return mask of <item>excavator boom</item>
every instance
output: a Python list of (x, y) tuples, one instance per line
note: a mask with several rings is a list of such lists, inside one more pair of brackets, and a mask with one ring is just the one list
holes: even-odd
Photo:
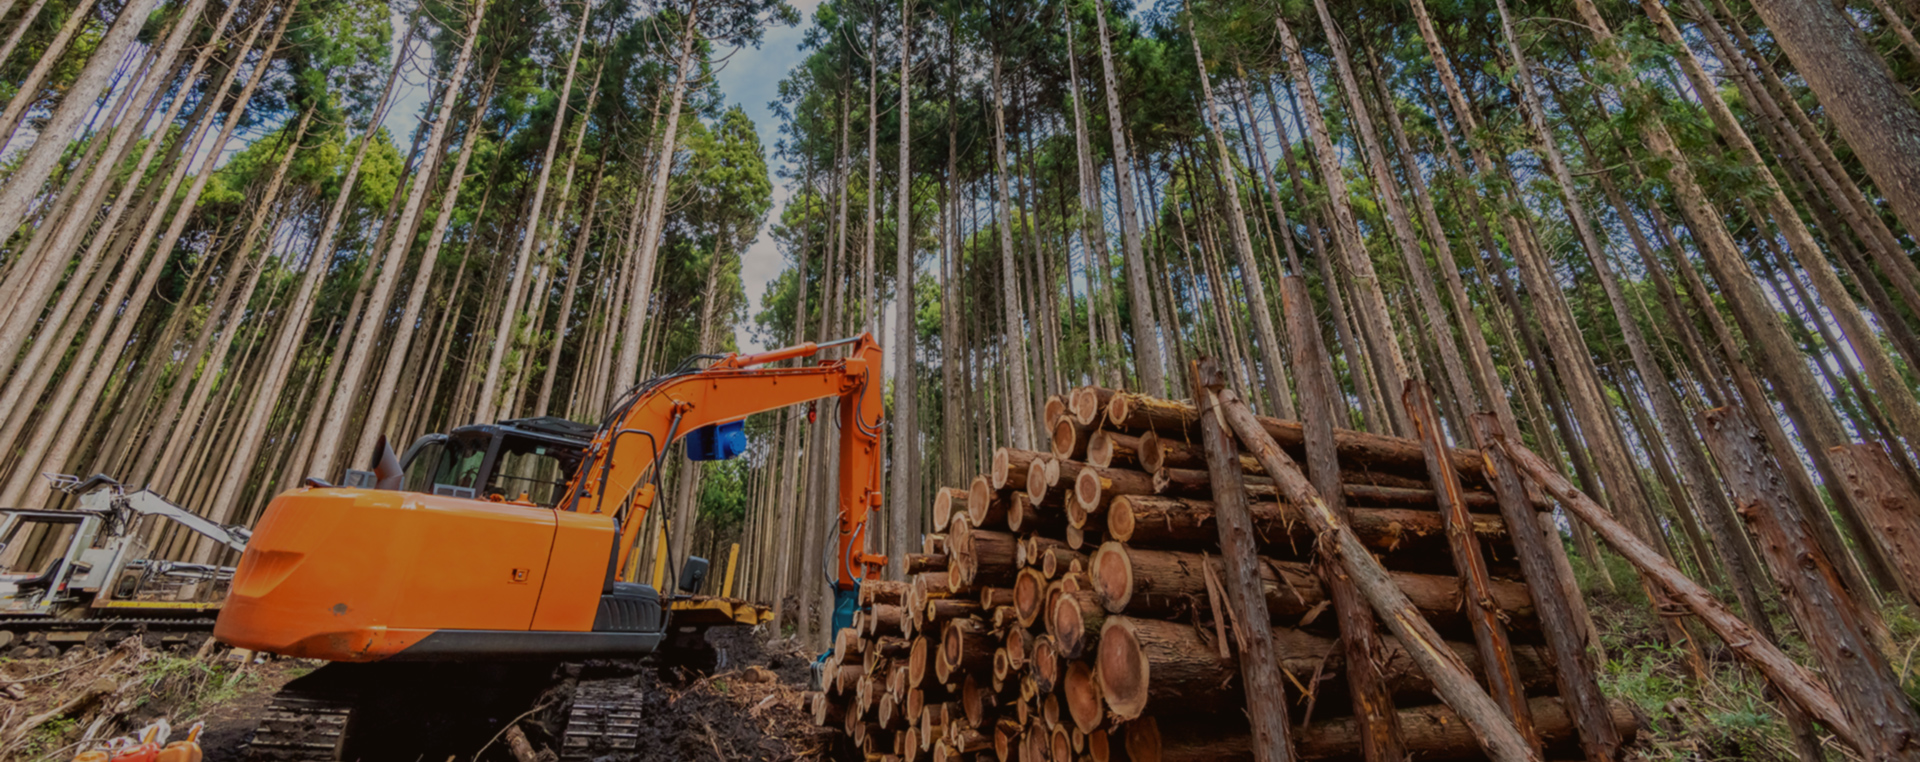
[[(838, 398), (840, 442), (837, 551), (842, 561), (835, 575), (838, 589), (851, 591), (867, 570), (885, 566), (885, 557), (868, 554), (859, 546), (870, 510), (880, 504), (882, 399), (880, 379), (881, 347), (868, 335), (821, 345), (810, 343), (754, 355), (729, 355), (701, 370), (666, 376), (635, 388), (615, 406), (588, 449), (588, 458), (569, 486), (567, 509), (579, 512), (614, 516), (621, 529), (615, 575), (626, 580), (634, 544), (655, 495), (648, 480), (658, 476), (660, 456), (673, 440), (694, 431), (738, 424), (751, 414), (822, 399)], [(853, 347), (848, 358), (825, 361), (810, 367), (764, 368), (769, 363), (815, 356), (824, 349), (849, 344)]]

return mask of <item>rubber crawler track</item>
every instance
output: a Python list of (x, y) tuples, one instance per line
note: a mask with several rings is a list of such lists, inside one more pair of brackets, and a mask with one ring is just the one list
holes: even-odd
[(339, 759), (353, 705), (353, 701), (317, 695), (283, 691), (270, 701), (254, 733), (247, 757), (250, 762), (334, 762)]
[(641, 704), (642, 690), (632, 684), (632, 677), (580, 681), (575, 689), (559, 751), (562, 760), (583, 762), (607, 758), (630, 759), (637, 755), (638, 737), (642, 719)]

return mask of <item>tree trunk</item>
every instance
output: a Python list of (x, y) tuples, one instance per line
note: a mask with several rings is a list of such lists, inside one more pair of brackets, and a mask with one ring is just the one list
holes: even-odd
[(1282, 418), (1296, 418), (1292, 390), (1286, 378), (1287, 366), (1283, 359), (1283, 348), (1273, 320), (1261, 273), (1247, 228), (1232, 154), (1226, 143), (1219, 120), (1218, 109), (1197, 37), (1192, 31), (1192, 14), (1188, 14), (1189, 35), (1202, 88), (1202, 102), (1221, 167), (1220, 176), (1225, 185), (1226, 210), (1241, 273), (1240, 283), (1244, 289), (1261, 351), (1269, 394)]
[[(45, 123), (38, 126), (36, 141), (8, 176), (6, 185), (0, 189), (0, 235), (11, 236), (24, 220), (29, 203), (38, 196), (80, 124), (104, 92), (145, 23), (158, 0), (129, 0), (115, 17), (113, 24), (93, 47), (90, 56)], [(5, 113), (0, 115), (0, 139), (10, 140), (29, 106), (38, 100), (34, 96), (78, 29), (89, 19), (94, 0), (83, 0), (80, 7), (75, 8), (37, 64), (17, 90)]]
[[(408, 58), (404, 55), (396, 57), (379, 101), (339, 184), (340, 190), (312, 245), (299, 286), (289, 301), (264, 364), (265, 374), (259, 389), (250, 399), (246, 414), (240, 419), (232, 462), (250, 470), (283, 386), (297, 356), (298, 344), (305, 333), (316, 289), (332, 265), (334, 240), (368, 150), (394, 93), (399, 74)], [(245, 479), (229, 478), (221, 481), (218, 491), (207, 506), (205, 516), (217, 522), (225, 522), (231, 513)], [(209, 558), (213, 549), (209, 546), (204, 552)]]
[[(589, 6), (583, 5), (558, 100), (554, 123), (551, 127), (527, 218), (527, 224), (513, 262), (511, 279), (519, 285), (528, 275), (528, 264), (539, 235), (541, 214), (555, 155), (564, 132), (563, 125), (591, 10)], [(507, 348), (514, 340), (513, 332), (519, 316), (521, 287), (509, 288), (506, 302), (495, 330), (475, 418), (483, 422), (491, 422), (503, 407), (498, 398), (502, 392), (500, 373)], [(655, 198), (651, 200), (650, 211), (661, 208), (665, 200), (664, 179), (672, 164), (672, 149), (686, 77), (684, 67), (694, 28), (694, 16), (690, 14), (682, 40), (681, 69), (676, 78), (665, 143), (654, 185)], [(650, 213), (647, 240), (656, 240), (659, 234), (657, 213)], [(650, 264), (651, 252), (643, 251), (640, 261)], [(631, 382), (632, 375), (622, 375), (622, 383)], [(643, 265), (643, 285), (650, 269)], [(629, 337), (638, 336), (638, 330), (629, 330)], [(636, 300), (635, 305), (644, 305), (646, 300)], [(629, 328), (638, 329), (630, 319)]]
[(1783, 599), (1834, 690), (1833, 695), (1854, 727), (1865, 732), (1850, 740), (1863, 755), (1882, 760), (1913, 759), (1920, 755), (1914, 743), (1920, 736), (1920, 716), (1906, 697), (1885, 656), (1875, 644), (1860, 608), (1844, 591), (1831, 563), (1814, 543), (1800, 512), (1788, 506), (1791, 500), (1775, 474), (1779, 471), (1763, 448), (1762, 434), (1733, 408), (1719, 408), (1701, 414), (1701, 424), (1719, 462), (1723, 465), (1742, 516), (1755, 528), (1762, 554), (1775, 576), (1789, 590)]
[[(1335, 246), (1344, 258), (1357, 298), (1356, 312), (1361, 328), (1360, 332), (1380, 387), (1391, 389), (1403, 388), (1406, 376), (1406, 362), (1399, 346), (1397, 333), (1387, 315), (1386, 301), (1358, 228), (1348, 195), (1348, 189), (1321, 110), (1304, 54), (1290, 27), (1282, 15), (1275, 14), (1274, 22), (1288, 59), (1300, 112), (1305, 115), (1315, 157), (1333, 209)], [(1384, 406), (1393, 431), (1384, 433), (1405, 433), (1411, 430), (1402, 410), (1394, 406)]]
[(1112, 148), (1116, 170), (1115, 181), (1128, 276), (1127, 281), (1134, 339), (1133, 348), (1142, 390), (1157, 397), (1168, 394), (1158, 323), (1155, 317), (1142, 241), (1140, 213), (1135, 202), (1131, 162), (1124, 130), (1125, 121), (1121, 110), (1119, 88), (1107, 27), (1106, 10), (1102, 0), (1094, 0), (1094, 14), (1098, 25)]
[[(1382, 202), (1392, 235), (1415, 286), (1414, 290), (1423, 308), (1428, 324), (1428, 332), (1438, 349), (1447, 382), (1455, 398), (1476, 409), (1480, 407), (1479, 397), (1465, 371), (1445, 308), (1440, 301), (1417, 236), (1404, 206), (1398, 185), (1387, 162), (1384, 145), (1379, 139), (1362, 90), (1355, 75), (1347, 48), (1324, 0), (1315, 0), (1315, 6), (1333, 56), (1343, 90), (1347, 96), (1349, 112), (1373, 178), (1377, 198)], [(1403, 383), (1386, 386), (1388, 393), (1403, 388)], [(1442, 231), (1434, 230), (1429, 233), (1436, 238), (1444, 238)], [(1389, 403), (1389, 408), (1405, 415), (1405, 411)]]
[(685, 24), (680, 34), (678, 53), (674, 61), (675, 77), (669, 96), (669, 107), (659, 148), (654, 159), (655, 165), (644, 218), (636, 219), (638, 236), (631, 258), (638, 263), (624, 328), (619, 334), (624, 338), (614, 372), (612, 394), (622, 394), (636, 379), (639, 373), (640, 343), (647, 307), (651, 300), (652, 283), (659, 245), (664, 236), (663, 225), (668, 186), (674, 169), (678, 130), (687, 89), (694, 75), (692, 69), (700, 2), (687, 9)]
[(900, 90), (896, 214), (896, 314), (894, 335), (893, 424), (890, 431), (891, 443), (889, 498), (892, 504), (887, 547), (889, 578), (902, 579), (902, 564), (921, 533), (920, 512), (911, 493), (911, 475), (916, 469), (919, 436), (912, 423), (917, 395), (916, 353), (913, 344), (917, 319), (915, 271), (911, 233), (912, 204), (910, 153), (912, 0), (902, 0), (900, 36)]
[(1000, 268), (1006, 326), (1003, 332), (1002, 362), (1009, 373), (1011, 413), (1008, 441), (1017, 447), (1031, 450), (1035, 442), (1031, 386), (1028, 382), (1026, 324), (1019, 302), (1019, 290), (1012, 233), (1011, 193), (1006, 162), (1006, 146), (1000, 57), (996, 55), (992, 70), (994, 138), (993, 150), (997, 192), (996, 217), (1001, 251)]
[(1765, 22), (1773, 38), (1808, 83), (1845, 142), (1852, 148), (1900, 221), (1910, 232), (1920, 230), (1920, 158), (1920, 111), (1906, 98), (1906, 92), (1844, 13), (1833, 5), (1815, 0), (1759, 0), (1752, 5)]
[[(67, 409), (91, 410), (118, 365), (115, 361), (136, 327), (138, 318), (161, 275), (197, 201), (213, 174), (212, 167), (203, 167), (180, 202), (178, 208), (117, 322), (108, 320), (106, 314), (100, 316), (57, 395), (44, 420), (62, 421)], [(0, 498), (0, 502), (36, 505), (50, 497), (51, 484), (28, 476), (42, 469), (64, 474), (66, 461), (78, 444), (84, 427), (70, 424), (59, 426), (57, 436), (36, 438), (16, 468), (15, 477)], [(224, 151), (239, 123), (243, 112), (269, 67), (257, 66), (236, 99), (237, 103), (226, 120), (220, 134), (210, 146), (215, 156)], [(261, 61), (271, 60), (294, 13), (297, 1), (283, 9), (271, 40), (262, 48)], [(139, 262), (161, 217), (153, 216), (130, 252), (132, 262)], [(102, 329), (112, 321), (115, 326), (112, 337), (101, 344)], [(160, 198), (171, 198), (174, 190), (170, 187)], [(184, 171), (189, 164), (183, 160), (176, 171)], [(119, 303), (119, 298), (110, 298), (109, 305)]]

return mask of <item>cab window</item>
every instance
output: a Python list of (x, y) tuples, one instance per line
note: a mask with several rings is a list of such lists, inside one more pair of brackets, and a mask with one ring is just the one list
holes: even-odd
[(485, 459), (489, 438), (483, 435), (479, 437), (452, 436), (421, 446), (406, 465), (403, 489), (412, 492), (432, 494), (438, 486), (451, 486), (477, 490), (479, 474)]
[(547, 507), (555, 505), (563, 493), (570, 474), (567, 462), (559, 456), (559, 447), (536, 442), (508, 440), (502, 444), (486, 494), (510, 501), (519, 500), (524, 496), (528, 502)]

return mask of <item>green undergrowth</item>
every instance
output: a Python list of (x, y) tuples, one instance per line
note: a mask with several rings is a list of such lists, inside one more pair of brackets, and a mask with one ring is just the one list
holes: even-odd
[[(1606, 657), (1600, 673), (1601, 688), (1608, 696), (1632, 701), (1645, 720), (1634, 749), (1642, 760), (1802, 760), (1786, 721), (1763, 678), (1741, 662), (1719, 640), (1696, 621), (1688, 625), (1700, 642), (1708, 679), (1694, 680), (1685, 649), (1670, 644), (1630, 564), (1611, 553), (1605, 558), (1612, 588), (1576, 552), (1571, 559)], [(1889, 605), (1886, 616), (1893, 646), (1889, 659), (1909, 698), (1920, 703), (1920, 676), (1916, 676), (1916, 650), (1920, 650), (1920, 623), (1905, 606)], [(1783, 633), (1783, 648), (1798, 662), (1809, 664), (1808, 654), (1788, 615), (1776, 608), (1768, 613), (1777, 633)], [(1823, 730), (1815, 728), (1829, 760), (1850, 760), (1859, 758)], [(1732, 605), (1731, 591), (1715, 590), (1716, 596)]]
[(211, 708), (224, 704), (254, 690), (260, 678), (255, 670), (243, 670), (236, 676), (235, 671), (241, 669), (241, 663), (222, 657), (204, 659), (187, 656), (160, 655), (141, 664), (142, 682), (145, 693), (140, 702), (140, 709), (177, 719), (198, 717)]

